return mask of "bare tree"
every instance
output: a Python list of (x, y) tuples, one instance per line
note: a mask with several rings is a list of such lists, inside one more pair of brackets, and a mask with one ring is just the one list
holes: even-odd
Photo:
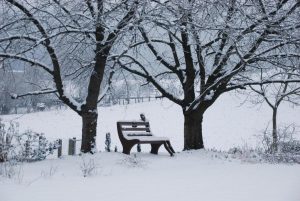
[(25, 89), (23, 81), (24, 81), (24, 74), (22, 71), (18, 70), (13, 70), (8, 64), (7, 66), (5, 62), (2, 63), (2, 69), (0, 65), (0, 114), (8, 114), (13, 112), (17, 112), (17, 108), (25, 102), (27, 101), (21, 100), (12, 101), (9, 95), (13, 92), (17, 92), (17, 87), (19, 92), (20, 89), (20, 91)]
[(0, 69), (1, 74), (0, 75), (0, 114), (9, 114), (10, 110), (11, 110), (12, 106), (10, 102), (9, 88), (13, 85), (13, 81), (12, 79), (8, 79), (6, 78), (11, 77), (11, 74), (7, 72), (6, 72), (2, 69)]
[[(103, 80), (105, 72), (105, 68), (108, 64), (108, 56), (120, 38), (121, 35), (132, 21), (135, 16), (139, 3), (134, 0), (117, 1), (95, 0), (53, 0), (45, 1), (33, 0), (29, 1), (9, 0), (1, 0), (0, 41), (0, 58), (5, 61), (15, 62), (11, 65), (17, 66), (21, 64), (30, 67), (39, 69), (48, 73), (48, 78), (54, 84), (41, 90), (13, 96), (15, 99), (21, 96), (54, 93), (56, 93), (57, 97), (70, 108), (82, 117), (82, 139), (81, 152), (92, 152), (95, 147), (96, 128), (98, 115), (97, 110), (97, 102), (101, 97), (100, 88), (103, 84)], [(86, 80), (87, 88), (85, 101), (81, 103), (74, 100), (68, 93), (65, 87), (70, 82), (82, 77)]]
[[(222, 94), (237, 89), (242, 89), (247, 86), (260, 85), (271, 83), (287, 83), (300, 81), (292, 79), (277, 79), (267, 78), (263, 80), (255, 79), (260, 71), (258, 65), (268, 65), (270, 69), (279, 67), (274, 60), (279, 57), (299, 59), (299, 45), (300, 39), (299, 24), (299, 8), (300, 2), (295, 0), (286, 0), (274, 1), (268, 0), (248, 1), (230, 0), (222, 1), (212, 0), (208, 1), (190, 0), (161, 1), (153, 0), (151, 6), (144, 10), (146, 17), (134, 31), (136, 37), (133, 43), (128, 43), (129, 49), (116, 57), (117, 61), (122, 68), (144, 78), (160, 91), (162, 95), (182, 107), (184, 118), (184, 150), (204, 148), (202, 129), (203, 114), (218, 98)], [(179, 85), (181, 90), (181, 96), (176, 95), (167, 89), (165, 80), (169, 80), (168, 84)]]
[[(277, 124), (278, 108), (282, 102), (287, 102), (295, 106), (300, 105), (300, 85), (297, 83), (270, 83), (270, 84), (255, 86), (250, 86), (251, 90), (257, 94), (257, 96), (253, 96), (253, 94), (250, 94), (250, 100), (256, 104), (259, 103), (266, 102), (268, 106), (272, 109), (272, 145), (270, 151), (274, 153), (278, 151), (278, 122)], [(299, 79), (300, 75), (299, 68), (298, 72), (294, 69), (290, 71), (286, 69), (280, 69), (280, 71), (276, 73), (268, 70), (265, 72), (261, 69), (261, 80), (265, 80), (265, 77), (270, 78), (270, 77), (278, 79), (286, 80), (291, 79)], [(285, 60), (285, 67), (291, 65), (288, 65), (289, 61)]]

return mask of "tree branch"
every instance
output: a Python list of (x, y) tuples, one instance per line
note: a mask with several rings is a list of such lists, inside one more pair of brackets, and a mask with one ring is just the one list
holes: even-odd
[(50, 94), (55, 93), (58, 91), (55, 89), (44, 89), (39, 91), (26, 92), (28, 93), (17, 95), (19, 94), (12, 94), (14, 93), (10, 94), (10, 95), (12, 99), (17, 99), (22, 97), (31, 96), (39, 95)]

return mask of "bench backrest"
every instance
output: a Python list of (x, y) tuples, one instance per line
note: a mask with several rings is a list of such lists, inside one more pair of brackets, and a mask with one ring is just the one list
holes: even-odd
[(122, 139), (125, 137), (141, 137), (141, 136), (145, 137), (149, 136), (153, 136), (150, 130), (150, 126), (149, 122), (137, 121), (120, 121), (118, 122), (117, 123), (117, 128), (120, 139)]

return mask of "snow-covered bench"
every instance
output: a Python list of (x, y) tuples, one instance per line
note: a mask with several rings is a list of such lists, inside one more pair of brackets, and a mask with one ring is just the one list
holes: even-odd
[(164, 137), (159, 137), (153, 136), (153, 135), (150, 130), (150, 126), (149, 122), (145, 121), (120, 121), (118, 122), (117, 123), (117, 127), (118, 133), (121, 143), (123, 147), (123, 153), (126, 154), (130, 154), (130, 151), (134, 145), (139, 144), (151, 144), (151, 152), (149, 153), (156, 154), (157, 154), (160, 147), (163, 144), (165, 148), (170, 154), (172, 157), (175, 152), (172, 147), (168, 138)]

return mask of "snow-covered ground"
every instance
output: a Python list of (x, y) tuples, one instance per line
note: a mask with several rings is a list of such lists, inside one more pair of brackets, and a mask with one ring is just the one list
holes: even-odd
[[(185, 200), (194, 201), (202, 200), (211, 201), (300, 201), (300, 165), (273, 164), (244, 162), (232, 156), (221, 153), (205, 150), (177, 153), (175, 157), (171, 157), (161, 148), (159, 155), (148, 154), (149, 146), (143, 144), (142, 149), (143, 153), (132, 153), (130, 157), (120, 153), (111, 153), (101, 152), (91, 156), (64, 156), (60, 159), (48, 159), (44, 161), (31, 163), (25, 163), (15, 168), (15, 176), (11, 179), (0, 177), (0, 201), (97, 201), (101, 200), (106, 201), (164, 200), (177, 201)], [(246, 143), (254, 146), (256, 142), (254, 135), (260, 134), (270, 120), (271, 112), (268, 107), (253, 108), (246, 104), (239, 108), (240, 100), (231, 96), (223, 96), (218, 101), (205, 115), (204, 126), (205, 147), (225, 150), (234, 146), (242, 146)], [(116, 120), (133, 120), (138, 118), (142, 111), (150, 121), (152, 130), (156, 135), (169, 137), (176, 151), (181, 151), (183, 146), (183, 118), (180, 108), (166, 100), (160, 101), (123, 106), (118, 106), (99, 108), (98, 134), (97, 145), (99, 150), (104, 150), (105, 133), (110, 132), (112, 136), (112, 144), (121, 150), (116, 131)], [(38, 132), (44, 132), (50, 139), (75, 137), (80, 138), (81, 120), (75, 113), (69, 110), (61, 110), (59, 111), (49, 111), (23, 115), (0, 116), (6, 122), (13, 120), (20, 122), (20, 130), (31, 129)], [(300, 124), (300, 108), (290, 108), (284, 104), (279, 110), (279, 122)], [(83, 177), (83, 169), (92, 169), (89, 176)]]
[[(0, 201), (7, 201), (97, 201), (101, 200), (106, 201), (155, 201), (165, 200), (176, 201), (197, 201), (201, 200), (214, 201), (300, 201), (300, 165), (247, 164), (231, 159), (225, 159), (212, 152), (202, 150), (198, 151), (181, 153), (172, 158), (165, 154), (153, 155), (145, 153), (128, 156), (118, 153), (99, 153), (93, 156), (82, 156), (70, 157), (66, 156), (61, 159), (56, 159), (22, 165), (20, 176), (10, 180), (0, 180)], [(84, 177), (82, 172), (83, 160), (87, 163), (92, 159), (96, 167), (91, 176)]]

